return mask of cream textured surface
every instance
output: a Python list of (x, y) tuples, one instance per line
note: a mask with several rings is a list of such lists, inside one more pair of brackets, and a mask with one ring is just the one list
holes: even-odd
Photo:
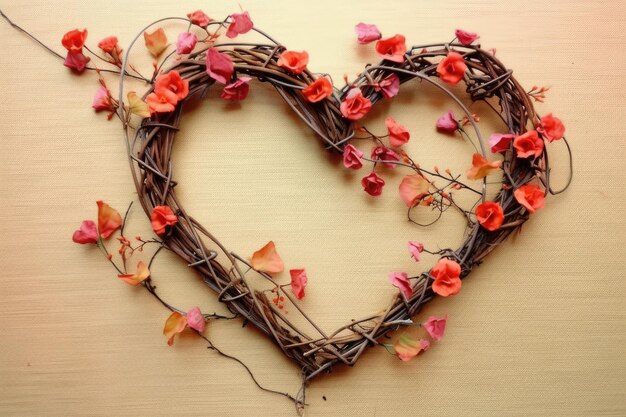
[[(307, 415), (407, 416), (626, 416), (626, 282), (624, 240), (626, 228), (626, 148), (624, 144), (626, 43), (623, 31), (626, 19), (623, 2), (551, 1), (343, 2), (320, 0), (313, 3), (250, 1), (243, 2), (257, 25), (292, 49), (309, 51), (311, 70), (330, 72), (338, 85), (346, 72), (351, 78), (376, 58), (371, 47), (357, 47), (352, 27), (359, 21), (376, 22), (385, 34), (404, 33), (410, 45), (450, 40), (455, 26), (480, 31), (484, 47), (493, 47), (523, 85), (552, 85), (546, 105), (538, 105), (539, 113), (553, 112), (564, 119), (574, 152), (576, 176), (570, 191), (548, 200), (547, 207), (524, 226), (522, 234), (498, 250), (465, 281), (460, 296), (433, 301), (420, 315), (449, 314), (445, 340), (408, 365), (377, 349), (367, 352), (353, 369), (340, 368), (309, 386)], [(290, 402), (258, 391), (240, 366), (217, 356), (190, 334), (169, 349), (160, 331), (168, 312), (144, 291), (123, 286), (97, 251), (74, 245), (69, 238), (81, 219), (95, 217), (95, 201), (102, 198), (121, 210), (135, 197), (118, 122), (94, 114), (89, 107), (96, 84), (95, 74), (73, 75), (56, 59), (2, 21), (0, 28), (3, 58), (0, 62), (0, 192), (3, 214), (0, 218), (0, 295), (0, 415), (105, 415), (294, 416)], [(424, 230), (408, 225), (396, 189), (400, 176), (392, 176), (382, 198), (373, 202), (361, 191), (359, 182), (326, 157), (313, 134), (297, 120), (269, 87), (260, 85), (239, 108), (213, 98), (187, 115), (176, 148), (176, 174), (187, 209), (237, 253), (246, 256), (272, 238), (289, 267), (307, 267), (310, 283), (302, 305), (328, 329), (383, 306), (392, 294), (385, 275), (391, 270), (418, 271), (405, 252), (406, 239), (422, 239), (433, 247), (459, 243), (461, 220), (452, 213), (435, 226)], [(116, 0), (97, 5), (83, 1), (39, 1), (3, 2), (2, 10), (59, 52), (62, 33), (76, 27), (89, 27), (88, 45), (115, 33), (124, 47), (147, 22), (201, 8), (218, 18), (238, 9), (237, 2), (128, 2)], [(464, 143), (435, 134), (433, 120), (450, 106), (439, 94), (414, 84), (403, 86), (400, 97), (390, 105), (377, 107), (366, 124), (379, 132), (388, 113), (408, 125), (414, 135), (408, 150), (423, 164), (465, 170), (472, 150)], [(295, 394), (299, 384), (298, 371), (267, 340), (236, 322), (211, 322), (207, 334), (220, 348), (245, 360), (263, 385)], [(162, 294), (184, 309), (197, 304), (207, 311), (224, 311), (187, 268), (167, 254), (156, 261), (153, 275)], [(561, 144), (551, 146), (556, 181), (563, 181), (566, 159)], [(128, 229), (148, 236), (149, 224), (137, 209)], [(182, 28), (168, 24), (171, 39)], [(480, 124), (489, 133), (489, 121)]]

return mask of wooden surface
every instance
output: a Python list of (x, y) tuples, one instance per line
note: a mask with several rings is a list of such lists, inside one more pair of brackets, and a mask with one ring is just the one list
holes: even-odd
[[(376, 22), (385, 35), (405, 34), (410, 45), (450, 40), (456, 26), (479, 31), (484, 47), (493, 47), (523, 85), (551, 85), (547, 103), (537, 107), (541, 113), (553, 112), (565, 120), (574, 153), (576, 176), (572, 187), (529, 221), (519, 236), (496, 251), (465, 283), (459, 296), (432, 302), (417, 319), (433, 314), (449, 314), (445, 339), (412, 363), (402, 363), (380, 349), (370, 350), (353, 369), (338, 368), (331, 376), (314, 381), (307, 390), (307, 415), (404, 416), (626, 416), (626, 283), (624, 237), (626, 226), (626, 154), (624, 145), (626, 50), (624, 6), (622, 2), (554, 1), (341, 2), (326, 0), (305, 4), (285, 1), (245, 1), (255, 23), (290, 48), (309, 51), (312, 71), (329, 72), (338, 86), (345, 72), (352, 79), (366, 63), (377, 61), (371, 47), (357, 47), (352, 27), (359, 21)], [(95, 200), (102, 199), (121, 210), (135, 197), (118, 122), (94, 114), (89, 106), (97, 86), (94, 74), (72, 75), (59, 61), (3, 22), (0, 26), (3, 58), (0, 62), (0, 193), (2, 205), (0, 251), (0, 416), (54, 415), (63, 416), (107, 415), (294, 416), (290, 402), (257, 390), (241, 366), (217, 356), (190, 333), (168, 348), (161, 333), (168, 312), (144, 291), (122, 285), (97, 250), (74, 245), (69, 237), (82, 219), (96, 217)], [(391, 270), (418, 271), (405, 254), (406, 239), (420, 239), (433, 247), (459, 244), (462, 221), (452, 214), (427, 230), (408, 225), (396, 189), (400, 176), (392, 176), (382, 198), (374, 202), (364, 195), (357, 180), (324, 155), (315, 138), (267, 86), (253, 86), (250, 98), (240, 106), (224, 105), (213, 92), (206, 105), (189, 113), (177, 142), (176, 173), (185, 207), (232, 249), (245, 257), (272, 238), (289, 267), (306, 266), (310, 283), (302, 305), (328, 329), (383, 306), (393, 292), (385, 275)], [(115, 33), (124, 47), (147, 22), (201, 8), (218, 18), (238, 9), (237, 2), (137, 2), (109, 1), (97, 6), (87, 1), (47, 1), (3, 2), (1, 10), (61, 53), (61, 34), (76, 27), (89, 29), (88, 45)], [(387, 113), (408, 125), (413, 134), (409, 150), (425, 166), (448, 166), (461, 173), (472, 151), (466, 144), (435, 134), (432, 123), (451, 105), (430, 89), (413, 84), (403, 88), (397, 101), (376, 109), (366, 123), (379, 131)], [(298, 371), (266, 340), (237, 321), (211, 323), (206, 333), (217, 346), (245, 361), (263, 385), (295, 394), (299, 386)], [(156, 260), (153, 277), (164, 297), (184, 309), (199, 304), (204, 311), (224, 311), (192, 272), (167, 253)], [(566, 156), (560, 143), (550, 147), (556, 182), (564, 180)], [(149, 224), (138, 209), (129, 222), (131, 233), (149, 236)], [(183, 28), (167, 24), (172, 39)]]

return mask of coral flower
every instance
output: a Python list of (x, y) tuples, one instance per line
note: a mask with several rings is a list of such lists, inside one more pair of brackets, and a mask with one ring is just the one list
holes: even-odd
[(191, 23), (201, 27), (205, 27), (214, 19), (212, 19), (202, 11), (201, 10), (197, 10), (186, 15), (190, 19)]
[(465, 71), (467, 70), (467, 66), (461, 54), (452, 51), (447, 54), (447, 56), (440, 61), (437, 67), (437, 72), (441, 80), (450, 84), (455, 85), (464, 78)]
[(98, 47), (108, 54), (115, 55), (119, 56), (122, 52), (122, 50), (118, 43), (118, 38), (115, 36), (111, 36), (103, 39), (98, 43)]
[(441, 258), (438, 262), (432, 269), (430, 273), (434, 279), (432, 286), (432, 290), (437, 294), (444, 297), (457, 294), (461, 289), (462, 283), (460, 278), (461, 268), (459, 264), (451, 259)]
[(386, 117), (385, 124), (388, 130), (389, 141), (392, 146), (398, 147), (408, 142), (410, 138), (410, 134), (405, 126), (398, 123), (395, 119), (391, 117)]
[(363, 165), (361, 158), (363, 157), (363, 153), (353, 146), (353, 145), (349, 144), (344, 147), (343, 156), (343, 163), (346, 168), (355, 170), (360, 169)]
[(332, 95), (333, 91), (333, 87), (331, 83), (327, 77), (321, 77), (302, 90), (303, 95), (309, 102), (313, 103), (318, 102), (327, 98)]
[(546, 139), (550, 142), (563, 138), (565, 131), (565, 127), (562, 122), (559, 118), (553, 116), (551, 112), (549, 114), (541, 118), (540, 125), (537, 129), (540, 134)]
[(290, 269), (291, 284), (291, 288), (292, 292), (296, 297), (298, 299), (303, 299), (305, 295), (305, 288), (307, 284), (308, 280), (307, 275), (305, 269)]
[(472, 166), (467, 173), (467, 178), (471, 180), (476, 180), (485, 178), (487, 176), (492, 174), (500, 168), (502, 161), (489, 161), (485, 158), (479, 153), (473, 153)]
[(407, 49), (404, 35), (397, 34), (391, 38), (383, 39), (379, 40), (376, 44), (375, 48), (379, 56), (384, 59), (395, 62), (400, 63), (404, 62), (405, 57), (404, 56)]
[(208, 48), (206, 55), (206, 70), (210, 77), (223, 84), (227, 84), (234, 72), (234, 67), (229, 56), (220, 52), (215, 48)]
[(300, 74), (305, 70), (309, 60), (309, 54), (305, 51), (300, 52), (294, 51), (288, 51), (290, 50), (282, 52), (277, 61), (277, 65), (286, 69), (294, 74)]
[(229, 38), (234, 38), (240, 34), (244, 34), (250, 31), (253, 27), (253, 23), (248, 12), (246, 11), (240, 13), (235, 13), (230, 16), (231, 22), (227, 30), (226, 35)]
[(160, 236), (164, 234), (166, 230), (167, 226), (173, 226), (178, 223), (178, 218), (173, 212), (169, 206), (156, 206), (153, 210), (151, 216), (151, 224), (153, 229), (156, 234)]
[(82, 30), (74, 29), (64, 34), (62, 41), (62, 45), (70, 52), (81, 52), (88, 33), (87, 29)]
[(505, 152), (509, 149), (511, 141), (516, 137), (512, 134), (503, 134), (495, 133), (490, 136), (489, 140), (490, 148), (492, 153), (501, 153)]
[(192, 52), (195, 47), (197, 43), (197, 38), (195, 34), (187, 32), (183, 32), (178, 35), (176, 46), (176, 50), (178, 54), (188, 54)]
[(222, 98), (228, 100), (243, 100), (248, 97), (249, 91), (249, 81), (252, 79), (249, 77), (240, 77), (234, 82), (225, 86), (220, 96)]
[(361, 90), (354, 86), (347, 94), (345, 99), (340, 103), (340, 111), (344, 117), (350, 120), (356, 120), (360, 119), (368, 113), (372, 107), (371, 101), (363, 96)]
[(373, 172), (361, 179), (361, 183), (363, 187), (365, 192), (372, 196), (378, 196), (382, 194), (383, 187), (386, 182), (375, 173)]
[(517, 157), (520, 158), (539, 157), (543, 153), (544, 144), (542, 140), (538, 135), (537, 131), (533, 130), (530, 130), (514, 139), (513, 145), (517, 153)]
[(121, 215), (114, 209), (107, 204), (102, 201), (97, 201), (98, 211), (98, 230), (102, 238), (106, 239), (121, 226), (123, 222)]
[(175, 107), (178, 102), (177, 95), (173, 92), (167, 89), (161, 89), (149, 94), (146, 98), (146, 102), (150, 113), (166, 113), (174, 111)]
[(155, 91), (165, 89), (175, 93), (178, 100), (181, 100), (188, 96), (189, 90), (189, 84), (188, 80), (182, 79), (178, 71), (172, 70), (165, 74), (162, 74), (157, 77), (155, 81)]
[(450, 110), (445, 114), (443, 116), (439, 117), (436, 123), (436, 128), (439, 132), (449, 134), (454, 134), (457, 130), (459, 126), (458, 122), (455, 117), (454, 113)]
[(490, 231), (494, 231), (499, 229), (503, 223), (504, 219), (504, 214), (503, 209), (499, 203), (495, 202), (484, 202), (477, 206), (475, 212), (476, 217), (479, 222), (481, 226)]
[(517, 201), (523, 206), (531, 213), (535, 213), (539, 209), (545, 207), (545, 191), (540, 187), (536, 185), (524, 185), (515, 190), (514, 195)]

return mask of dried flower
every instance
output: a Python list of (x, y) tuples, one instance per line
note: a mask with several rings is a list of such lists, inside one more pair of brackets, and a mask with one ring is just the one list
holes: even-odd
[(303, 95), (309, 102), (313, 103), (318, 102), (327, 98), (331, 96), (333, 92), (333, 87), (331, 83), (327, 77), (321, 77), (302, 90)]
[(305, 51), (300, 52), (294, 51), (288, 51), (290, 50), (282, 52), (277, 61), (277, 65), (282, 67), (286, 69), (294, 74), (300, 74), (305, 70), (309, 60), (309, 54)]
[(62, 45), (70, 52), (81, 52), (88, 33), (87, 29), (82, 30), (74, 29), (64, 34), (62, 41)]
[[(400, 156), (393, 150), (384, 146), (377, 146), (372, 148), (371, 154), (371, 158), (375, 161), (400, 161)], [(384, 163), (384, 167), (385, 166), (392, 169), (396, 167), (397, 165), (393, 163)]]
[(499, 229), (503, 223), (504, 219), (504, 214), (503, 209), (499, 203), (490, 201), (482, 203), (476, 207), (475, 213), (476, 217), (479, 222), (481, 226), (490, 231), (494, 231)]
[(95, 95), (93, 100), (92, 105), (96, 112), (103, 111), (107, 111), (111, 112), (115, 111), (115, 107), (113, 104), (109, 90), (105, 86), (100, 86)]
[(204, 332), (206, 326), (206, 322), (204, 317), (199, 307), (194, 307), (188, 311), (186, 315), (187, 323), (188, 327), (195, 330), (200, 333)]
[(344, 117), (350, 120), (356, 120), (360, 119), (368, 113), (372, 107), (371, 101), (363, 96), (361, 90), (354, 86), (347, 94), (345, 99), (340, 103), (340, 111)]
[(205, 27), (214, 19), (212, 19), (202, 11), (201, 10), (197, 10), (186, 15), (190, 19), (191, 23), (201, 27)]
[(452, 85), (455, 85), (464, 78), (465, 71), (468, 69), (462, 55), (454, 51), (450, 51), (445, 58), (440, 61), (437, 67), (437, 72), (441, 80)]
[(118, 278), (119, 278), (126, 283), (132, 286), (136, 286), (145, 280), (150, 276), (150, 272), (147, 266), (143, 261), (139, 261), (137, 265), (137, 271), (133, 274), (118, 274)]
[(385, 181), (381, 178), (374, 172), (361, 179), (361, 183), (363, 187), (365, 192), (372, 196), (378, 196), (382, 194), (383, 186), (385, 185)]
[(545, 207), (545, 191), (540, 187), (536, 185), (523, 185), (514, 191), (514, 196), (518, 202), (520, 204), (526, 208), (530, 213), (535, 213), (539, 209)]
[(173, 312), (166, 321), (163, 332), (167, 339), (167, 345), (172, 346), (174, 342), (174, 337), (185, 329), (187, 325), (187, 318), (178, 312)]
[(421, 243), (416, 241), (408, 241), (408, 249), (411, 256), (416, 262), (420, 262), (420, 255), (423, 251), (425, 246)]
[(559, 118), (553, 116), (551, 112), (545, 116), (541, 118), (540, 124), (537, 130), (545, 139), (551, 142), (562, 139), (564, 135), (565, 131), (565, 127), (562, 122)]
[(385, 99), (389, 99), (397, 95), (399, 91), (400, 81), (398, 76), (394, 73), (388, 75), (388, 76), (381, 80), (375, 88), (381, 90)]
[(462, 283), (460, 278), (461, 268), (457, 262), (446, 258), (441, 258), (438, 262), (432, 269), (430, 273), (434, 279), (432, 286), (432, 290), (437, 294), (444, 297), (457, 294), (461, 289)]
[(168, 46), (168, 42), (167, 37), (163, 28), (157, 28), (153, 33), (144, 32), (144, 38), (145, 44), (148, 50), (154, 57), (158, 57)]

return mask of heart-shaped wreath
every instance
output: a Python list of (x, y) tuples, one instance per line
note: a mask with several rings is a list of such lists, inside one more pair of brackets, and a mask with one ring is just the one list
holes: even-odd
[[(119, 99), (113, 99), (104, 81), (94, 100), (94, 108), (116, 114), (122, 120), (133, 176), (140, 202), (161, 240), (143, 241), (141, 246), (157, 241), (192, 266), (230, 311), (261, 330), (289, 357), (301, 367), (305, 382), (341, 363), (353, 366), (367, 347), (381, 344), (379, 339), (402, 326), (412, 324), (412, 318), (434, 295), (449, 296), (457, 293), (465, 276), (544, 204), (544, 195), (560, 193), (550, 186), (550, 168), (545, 143), (563, 139), (564, 127), (552, 114), (539, 118), (531, 101), (542, 101), (546, 88), (534, 88), (527, 92), (492, 52), (474, 45), (478, 35), (457, 30), (454, 42), (407, 47), (402, 34), (384, 39), (374, 25), (360, 24), (356, 27), (360, 43), (376, 42), (376, 50), (383, 60), (369, 67), (340, 90), (334, 88), (328, 76), (316, 76), (307, 69), (308, 55), (304, 52), (291, 51), (254, 26), (247, 12), (233, 14), (223, 21), (214, 21), (198, 10), (184, 18), (164, 18), (144, 28), (124, 53), (113, 36), (98, 43), (107, 61), (117, 67), (120, 78)], [(223, 84), (222, 99), (241, 100), (247, 96), (250, 79), (270, 83), (296, 114), (317, 134), (329, 152), (340, 154), (347, 169), (360, 169), (366, 161), (374, 167), (362, 181), (365, 191), (374, 196), (381, 194), (385, 181), (375, 172), (376, 166), (403, 167), (413, 172), (403, 178), (399, 191), (410, 212), (429, 206), (440, 214), (451, 207), (467, 218), (466, 237), (460, 247), (433, 252), (441, 257), (432, 269), (410, 278), (406, 273), (390, 273), (390, 280), (400, 290), (386, 309), (348, 323), (332, 332), (325, 332), (297, 305), (306, 284), (305, 270), (291, 270), (292, 284), (281, 285), (270, 276), (283, 268), (272, 241), (248, 260), (234, 253), (187, 213), (177, 195), (171, 157), (186, 101), (202, 95), (214, 84)], [(462, 123), (450, 112), (436, 121), (438, 130), (450, 133), (458, 132), (472, 142), (462, 126), (472, 126), (477, 138), (469, 179), (482, 181), (480, 189), (467, 185), (450, 172), (428, 171), (419, 166), (400, 148), (409, 138), (409, 132), (392, 118), (387, 119), (388, 136), (376, 136), (364, 127), (355, 125), (377, 102), (394, 97), (402, 84), (417, 78), (440, 89), (466, 114)], [(168, 46), (164, 29), (147, 32), (154, 24), (168, 20), (183, 20), (190, 28), (178, 36), (177, 48), (158, 64), (151, 79), (142, 76), (128, 61), (129, 52), (142, 35), (150, 52), (158, 58)], [(485, 101), (508, 127), (508, 132), (491, 135), (488, 148), (473, 115), (447, 86), (463, 82), (471, 102)], [(121, 216), (101, 201), (98, 230), (93, 222), (85, 222), (73, 238), (80, 243), (101, 243), (122, 225)], [(68, 51), (64, 65), (82, 73), (90, 59), (83, 51), (87, 31), (74, 30), (66, 34), (62, 42)], [(173, 312), (164, 332), (171, 338), (187, 326), (202, 331), (205, 317), (193, 311), (186, 315), (163, 301)], [(128, 274), (120, 268), (120, 278), (129, 283), (143, 285), (156, 296), (147, 265), (140, 262), (136, 273)], [(124, 105), (124, 79), (129, 76), (147, 81), (151, 86), (142, 99), (131, 91)], [(253, 44), (232, 41), (215, 43), (224, 29), (228, 39), (253, 30), (265, 37), (266, 42)], [(487, 202), (487, 176), (499, 170), (503, 171), (501, 188), (494, 199)], [(281, 309), (286, 296), (312, 330), (302, 330)], [(426, 347), (406, 339), (394, 351), (405, 360)], [(461, 190), (476, 194), (477, 200), (471, 210), (462, 209), (452, 195)], [(375, 144), (369, 159), (350, 142), (354, 139), (372, 139)], [(254, 290), (250, 283), (250, 274), (258, 274), (270, 284), (269, 291)], [(409, 251), (417, 261), (424, 246), (417, 242), (409, 242)], [(126, 249), (135, 250), (122, 234), (120, 252), (126, 262)], [(503, 158), (489, 161), (488, 150)], [(203, 35), (191, 32), (192, 25)], [(293, 295), (284, 289), (290, 285)], [(436, 339), (437, 329), (430, 332)]]

